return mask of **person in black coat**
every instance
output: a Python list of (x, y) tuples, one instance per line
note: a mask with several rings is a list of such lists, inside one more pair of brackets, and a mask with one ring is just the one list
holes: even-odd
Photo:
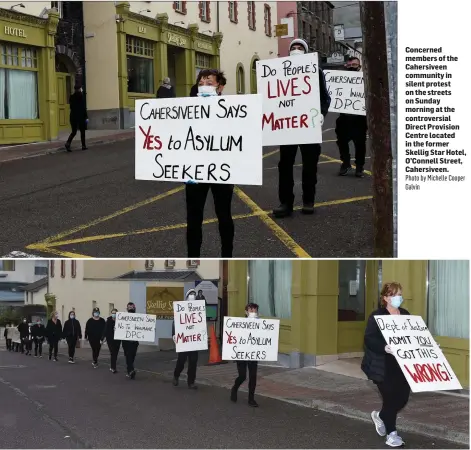
[(11, 351), (12, 344), (10, 343), (12, 342), (11, 338), (8, 337), (8, 328), (12, 327), (11, 326), (11, 324), (7, 325), (6, 326), (4, 332), (4, 336), (6, 344), (6, 347), (8, 351)]
[(113, 309), (110, 316), (107, 318), (105, 327), (102, 338), (102, 343), (106, 340), (109, 350), (111, 358), (110, 370), (113, 374), (117, 373), (117, 367), (116, 369), (118, 355), (120, 348), (121, 344), (121, 340), (115, 340), (114, 338), (116, 319), (117, 310)]
[(65, 145), (67, 151), (71, 153), (71, 145), (72, 141), (76, 135), (78, 129), (80, 132), (82, 150), (87, 150), (85, 139), (85, 132), (88, 121), (88, 116), (83, 89), (80, 85), (76, 85), (74, 94), (71, 95), (69, 100), (70, 112), (70, 123), (72, 131)]
[(75, 311), (70, 311), (68, 320), (64, 323), (63, 332), (63, 338), (65, 338), (67, 342), (68, 346), (69, 361), (68, 362), (72, 364), (75, 363), (74, 357), (77, 344), (77, 341), (82, 338), (82, 333), (81, 326), (80, 322), (76, 318)]
[(34, 344), (34, 356), (37, 357), (42, 358), (42, 349), (44, 341), (46, 337), (46, 329), (42, 322), (41, 318), (37, 318), (36, 322), (31, 328), (31, 332)]
[[(135, 359), (139, 345), (139, 341), (133, 341), (123, 340), (122, 345), (126, 361), (127, 370), (126, 377), (127, 377), (133, 380), (136, 376), (136, 372), (134, 366)], [(127, 313), (136, 313), (136, 305), (132, 302), (127, 303)]]
[(57, 311), (52, 313), (46, 327), (46, 334), (49, 345), (49, 360), (53, 359), (57, 363), (58, 347), (59, 342), (62, 338), (62, 325), (59, 319), (59, 315)]
[[(280, 159), (278, 164), (279, 180), (279, 185), (278, 190), (280, 205), (273, 210), (274, 217), (281, 218), (289, 216), (293, 213), (294, 197), (293, 190), (294, 186), (293, 169), (298, 148), (300, 147), (302, 158), (302, 179), (303, 201), (302, 213), (307, 214), (313, 214), (315, 199), (317, 179), (317, 167), (321, 151), (321, 143), (313, 143), (311, 144), (293, 144), (280, 146)], [(322, 118), (326, 118), (331, 102), (331, 98), (328, 92), (324, 74), (322, 70), (318, 67), (319, 82), (320, 104)], [(302, 39), (294, 39), (290, 44), (290, 56), (307, 54), (309, 50), (308, 44)]]
[(393, 447), (400, 447), (404, 445), (402, 438), (397, 434), (396, 425), (397, 415), (408, 403), (410, 392), (410, 387), (401, 369), (394, 356), (394, 350), (385, 340), (375, 320), (374, 315), (411, 315), (408, 311), (400, 307), (402, 303), (402, 286), (398, 283), (394, 282), (385, 284), (381, 292), (382, 307), (373, 312), (368, 319), (364, 340), (364, 355), (361, 367), (367, 378), (375, 383), (382, 398), (382, 408), (380, 412), (372, 411), (371, 416), (377, 432), (381, 436), (387, 436), (386, 445)]
[(167, 77), (163, 79), (163, 83), (162, 84), (157, 91), (156, 96), (156, 98), (160, 99), (163, 98), (175, 98), (176, 96), (174, 87), (170, 84), (171, 79)]
[(100, 308), (93, 308), (92, 317), (86, 322), (85, 337), (89, 342), (90, 346), (92, 350), (92, 356), (93, 360), (92, 364), (94, 368), (98, 368), (98, 359), (100, 352), (101, 348), (101, 344), (102, 338), (106, 323), (104, 319), (100, 317)]
[(28, 355), (28, 349), (29, 329), (29, 325), (26, 318), (23, 318), (21, 323), (19, 324), (17, 328), (20, 334), (20, 349), (21, 353), (25, 353), (26, 350), (26, 355)]

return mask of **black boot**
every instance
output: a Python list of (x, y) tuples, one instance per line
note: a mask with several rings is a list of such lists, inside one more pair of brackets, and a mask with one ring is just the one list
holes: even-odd
[(310, 215), (314, 213), (314, 203), (306, 203), (306, 201), (303, 205), (302, 212), (304, 214)]
[(273, 213), (276, 218), (282, 218), (286, 217), (291, 216), (291, 215), (293, 211), (293, 207), (292, 205), (280, 204), (278, 207), (273, 210)]
[(67, 151), (67, 152), (71, 152), (71, 143), (67, 142), (66, 141), (65, 147)]
[(257, 402), (253, 399), (249, 399), (248, 403), (249, 405), (249, 406), (253, 407), (257, 407), (259, 406)]
[(231, 390), (231, 394), (230, 398), (233, 403), (237, 402), (237, 390), (234, 386)]

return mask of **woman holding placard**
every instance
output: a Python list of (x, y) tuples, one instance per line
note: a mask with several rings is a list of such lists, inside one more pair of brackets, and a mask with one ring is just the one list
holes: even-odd
[(397, 432), (396, 427), (397, 414), (409, 403), (410, 387), (401, 369), (394, 356), (391, 346), (387, 344), (375, 320), (375, 316), (384, 315), (411, 315), (408, 311), (400, 307), (403, 301), (401, 284), (394, 282), (384, 284), (381, 294), (381, 307), (372, 313), (369, 317), (365, 333), (364, 342), (365, 351), (362, 363), (362, 369), (369, 379), (376, 384), (382, 398), (382, 408), (380, 412), (372, 411), (371, 416), (377, 432), (381, 436), (387, 436), (386, 444), (391, 447), (403, 447), (404, 442)]

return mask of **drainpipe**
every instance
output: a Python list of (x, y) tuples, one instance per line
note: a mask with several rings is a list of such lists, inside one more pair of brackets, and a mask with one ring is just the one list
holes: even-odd
[(217, 30), (216, 30), (219, 34), (220, 30), (220, 4), (219, 0), (217, 3), (216, 1), (217, 9), (217, 20), (216, 25), (217, 23)]

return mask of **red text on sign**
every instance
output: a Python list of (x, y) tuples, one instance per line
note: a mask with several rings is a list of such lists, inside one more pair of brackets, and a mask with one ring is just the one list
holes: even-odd
[(183, 342), (181, 343), (196, 342), (202, 342), (202, 338), (201, 333), (185, 336), (184, 333), (178, 333), (176, 337), (176, 343)]
[(139, 128), (142, 133), (145, 137), (143, 147), (144, 150), (161, 150), (163, 145), (160, 139), (160, 136), (155, 136), (151, 134), (151, 128), (149, 125), (147, 132), (140, 126), (139, 127)]
[(295, 116), (275, 119), (273, 111), (267, 118), (266, 114), (263, 115), (262, 124), (262, 128), (263, 130), (266, 124), (271, 126), (272, 131), (287, 129), (309, 128), (307, 121), (308, 119), (308, 114), (303, 114), (299, 117)]
[(412, 368), (410, 368), (405, 364), (404, 367), (416, 384), (417, 383), (429, 382), (442, 381), (450, 381), (451, 377), (445, 365), (438, 363), (428, 363), (424, 364), (413, 364)]
[(197, 312), (199, 313), (184, 314), (180, 314), (180, 324), (184, 325), (185, 324), (195, 324), (200, 323), (203, 321), (203, 317), (201, 312)]
[(303, 87), (300, 86), (300, 81), (298, 77), (286, 80), (281, 80), (277, 79), (272, 82), (269, 81), (267, 85), (268, 93), (268, 98), (270, 99), (289, 96), (292, 97), (306, 95), (310, 93), (312, 89), (310, 82), (310, 76), (304, 76), (302, 81)]

